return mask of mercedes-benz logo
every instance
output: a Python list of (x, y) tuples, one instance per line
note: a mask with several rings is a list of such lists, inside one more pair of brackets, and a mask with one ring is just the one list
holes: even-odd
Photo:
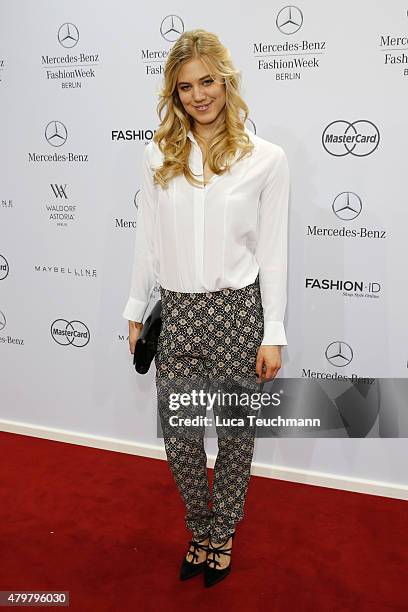
[(83, 322), (76, 320), (68, 321), (64, 319), (57, 319), (52, 323), (50, 331), (54, 341), (60, 345), (65, 346), (69, 345), (77, 347), (84, 347), (90, 342), (90, 332), (87, 326)]
[(170, 42), (175, 42), (178, 38), (184, 31), (184, 24), (181, 18), (176, 15), (168, 15), (162, 20), (160, 28), (160, 33), (164, 39)]
[(60, 26), (58, 33), (58, 40), (61, 45), (65, 48), (71, 48), (75, 46), (79, 41), (79, 30), (74, 24), (70, 23), (65, 23)]
[(3, 312), (1, 310), (0, 312), (0, 331), (1, 331), (5, 328), (6, 324), (6, 318)]
[(355, 219), (360, 213), (362, 209), (362, 202), (360, 197), (356, 193), (352, 192), (340, 192), (336, 197), (333, 202), (332, 207), (333, 211), (338, 218), (347, 221)]
[(330, 123), (324, 130), (322, 134), (322, 144), (325, 150), (330, 154), (334, 156), (344, 156), (350, 154), (361, 157), (366, 156), (374, 152), (378, 146), (380, 139), (380, 134), (378, 129), (375, 124), (367, 120), (358, 120), (351, 123), (345, 120), (337, 120)]
[(140, 196), (140, 189), (138, 189), (135, 194), (134, 199), (134, 204), (137, 210), (138, 210), (138, 200)]
[(335, 341), (328, 345), (326, 349), (325, 354), (326, 358), (330, 364), (336, 367), (343, 367), (347, 365), (352, 361), (353, 357), (353, 352), (351, 347), (346, 343), (342, 341)]
[(67, 130), (65, 126), (62, 122), (58, 121), (52, 121), (47, 124), (45, 131), (45, 137), (48, 143), (53, 146), (57, 147), (61, 146), (66, 143), (67, 137)]
[(256, 134), (256, 127), (254, 122), (249, 118), (248, 118), (245, 124), (246, 127), (255, 134)]
[(283, 34), (287, 35), (291, 35), (297, 32), (301, 27), (303, 23), (303, 15), (301, 10), (297, 7), (293, 5), (288, 5), (280, 10), (277, 16), (276, 21), (276, 25), (279, 31)]
[(0, 280), (3, 280), (8, 276), (9, 272), (9, 266), (8, 262), (5, 258), (5, 257), (0, 254)]

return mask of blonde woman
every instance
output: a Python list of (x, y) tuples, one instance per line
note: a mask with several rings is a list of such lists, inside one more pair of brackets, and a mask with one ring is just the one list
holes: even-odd
[[(281, 366), (281, 347), (287, 344), (283, 320), (286, 306), (289, 172), (286, 154), (282, 147), (257, 136), (247, 129), (248, 107), (239, 93), (240, 74), (233, 66), (229, 51), (213, 33), (199, 29), (183, 33), (171, 49), (164, 70), (164, 79), (157, 110), (160, 123), (152, 141), (146, 146), (143, 156), (143, 180), (137, 216), (136, 242), (130, 293), (123, 315), (129, 322), (129, 344), (132, 355), (143, 324), (143, 317), (156, 281), (159, 285), (162, 304), (162, 328), (155, 357), (158, 408), (168, 463), (186, 508), (185, 521), (193, 536), (181, 565), (180, 579), (184, 580), (204, 572), (204, 586), (214, 585), (230, 573), (232, 545), (237, 523), (242, 520), (254, 448), (255, 427), (249, 426), (248, 409), (237, 403), (228, 405), (218, 396), (213, 408), (218, 439), (218, 452), (214, 469), (212, 500), (207, 475), (204, 433), (209, 414), (206, 402), (172, 405), (169, 398), (179, 393), (231, 389), (256, 393), (262, 383), (275, 377)], [(243, 425), (230, 425), (236, 416), (242, 417)], [(187, 417), (200, 417), (193, 426)]]

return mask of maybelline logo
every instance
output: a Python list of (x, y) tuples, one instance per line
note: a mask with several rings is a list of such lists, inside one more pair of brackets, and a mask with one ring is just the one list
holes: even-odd
[[(354, 355), (352, 347), (345, 341), (336, 340), (328, 344), (325, 350), (325, 357), (328, 364), (329, 365), (336, 368), (342, 368), (347, 366), (352, 362)], [(309, 369), (302, 368), (302, 377), (320, 379), (329, 379), (346, 380), (356, 382), (362, 382), (368, 384), (372, 384), (375, 380), (375, 378), (362, 377), (354, 373), (349, 375), (336, 372), (316, 371)]]
[(146, 141), (150, 142), (154, 135), (156, 130), (144, 129), (134, 130), (134, 129), (127, 130), (111, 130), (111, 141)]
[[(257, 59), (258, 70), (271, 70), (275, 71), (275, 80), (297, 80), (301, 78), (303, 69), (315, 69), (320, 67), (320, 57), (326, 50), (326, 41), (310, 41), (305, 39), (301, 40), (270, 43), (264, 42), (253, 43), (253, 49), (254, 55)], [(297, 33), (301, 28), (303, 24), (303, 13), (297, 6), (289, 5), (281, 9), (278, 13), (276, 19), (276, 27), (280, 34), (287, 36), (291, 36)]]
[(3, 280), (8, 276), (9, 272), (9, 266), (8, 262), (5, 257), (1, 254), (0, 255), (0, 281)]
[(362, 119), (351, 122), (344, 120), (336, 120), (327, 125), (324, 129), (322, 135), (322, 144), (327, 153), (333, 156), (342, 157), (350, 154), (357, 157), (364, 157), (370, 155), (377, 149), (380, 139), (380, 134), (376, 125), (372, 121)]
[[(13, 337), (9, 335), (6, 336), (0, 335), (0, 343), (3, 344), (13, 345), (17, 345), (21, 346), (24, 345), (24, 339), (20, 338)], [(4, 313), (0, 310), (0, 332), (2, 332), (5, 328), (7, 324), (6, 318)]]
[(402, 36), (380, 35), (380, 49), (383, 53), (383, 64), (389, 66), (405, 66), (403, 69), (403, 75), (408, 76), (408, 55), (406, 51), (408, 47), (408, 36)]
[(54, 199), (57, 203), (46, 204), (46, 209), (49, 214), (48, 219), (55, 222), (57, 226), (64, 227), (68, 226), (68, 223), (75, 220), (75, 214), (77, 206), (68, 202), (68, 195), (67, 184), (59, 184), (55, 183), (50, 185), (51, 191)]
[(34, 267), (35, 272), (40, 272), (58, 274), (65, 274), (69, 275), (73, 277), (88, 278), (97, 278), (97, 270), (89, 268), (81, 268), (66, 266), (68, 267), (61, 266), (51, 265), (45, 265), (35, 264)]
[[(365, 239), (387, 239), (387, 234), (386, 230), (380, 229), (374, 229), (362, 226), (356, 228), (336, 227), (319, 227), (316, 225), (307, 225), (307, 236), (320, 237), (362, 238)], [(363, 205), (362, 198), (354, 192), (349, 191), (345, 191), (337, 194), (332, 203), (332, 210), (336, 217), (343, 221), (351, 221), (358, 217), (362, 211)]]
[(87, 345), (90, 340), (90, 332), (86, 324), (78, 320), (74, 320), (56, 319), (51, 325), (51, 336), (56, 343), (62, 346), (68, 346), (68, 345), (81, 348)]
[[(100, 62), (99, 53), (80, 52), (73, 54), (68, 52), (62, 55), (42, 55), (41, 60), (42, 67), (45, 68), (44, 74), (48, 80), (53, 80), (61, 81), (61, 87), (70, 89), (77, 88), (81, 88), (83, 80), (96, 77), (95, 67), (99, 66)], [(65, 49), (70, 49), (74, 47), (78, 44), (80, 39), (79, 30), (75, 24), (66, 22), (58, 28), (57, 39), (60, 45)]]
[[(169, 55), (170, 49), (158, 49), (154, 50), (148, 49), (141, 49), (141, 57), (142, 61), (145, 65), (145, 71), (146, 75), (159, 75), (164, 73), (164, 63)], [(170, 14), (163, 18), (159, 30), (162, 38), (167, 42), (174, 43), (184, 31), (184, 24), (182, 18), (174, 14)]]
[(305, 277), (305, 288), (308, 289), (341, 292), (344, 297), (357, 297), (378, 298), (381, 291), (381, 285), (375, 281), (349, 280), (337, 279), (315, 278)]
[[(68, 130), (66, 126), (63, 122), (56, 120), (52, 120), (45, 126), (44, 133), (44, 138), (49, 146), (57, 148), (64, 146), (68, 139)], [(56, 153), (45, 154), (41, 153), (29, 153), (28, 158), (29, 162), (88, 162), (89, 158), (88, 154), (76, 154), (71, 152), (63, 153)]]

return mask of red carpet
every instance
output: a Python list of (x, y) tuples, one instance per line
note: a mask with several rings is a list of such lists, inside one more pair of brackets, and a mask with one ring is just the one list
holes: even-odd
[(232, 573), (225, 581), (205, 590), (200, 576), (184, 583), (178, 581), (178, 570), (190, 536), (184, 526), (184, 509), (166, 462), (157, 460), (0, 432), (2, 477), (1, 486), (0, 590), (70, 590), (70, 610), (83, 612), (172, 611), (288, 611), (295, 606), (302, 612), (407, 610), (408, 540), (407, 503), (403, 501), (255, 477), (251, 477), (246, 506), (246, 517), (238, 526), (234, 544)]

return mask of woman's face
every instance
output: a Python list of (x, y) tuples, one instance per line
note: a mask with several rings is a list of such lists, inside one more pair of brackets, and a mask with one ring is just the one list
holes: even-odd
[(190, 60), (182, 65), (179, 71), (177, 79), (177, 89), (180, 100), (186, 112), (193, 118), (195, 123), (208, 125), (214, 123), (226, 104), (225, 84), (213, 79), (201, 59), (198, 58)]

